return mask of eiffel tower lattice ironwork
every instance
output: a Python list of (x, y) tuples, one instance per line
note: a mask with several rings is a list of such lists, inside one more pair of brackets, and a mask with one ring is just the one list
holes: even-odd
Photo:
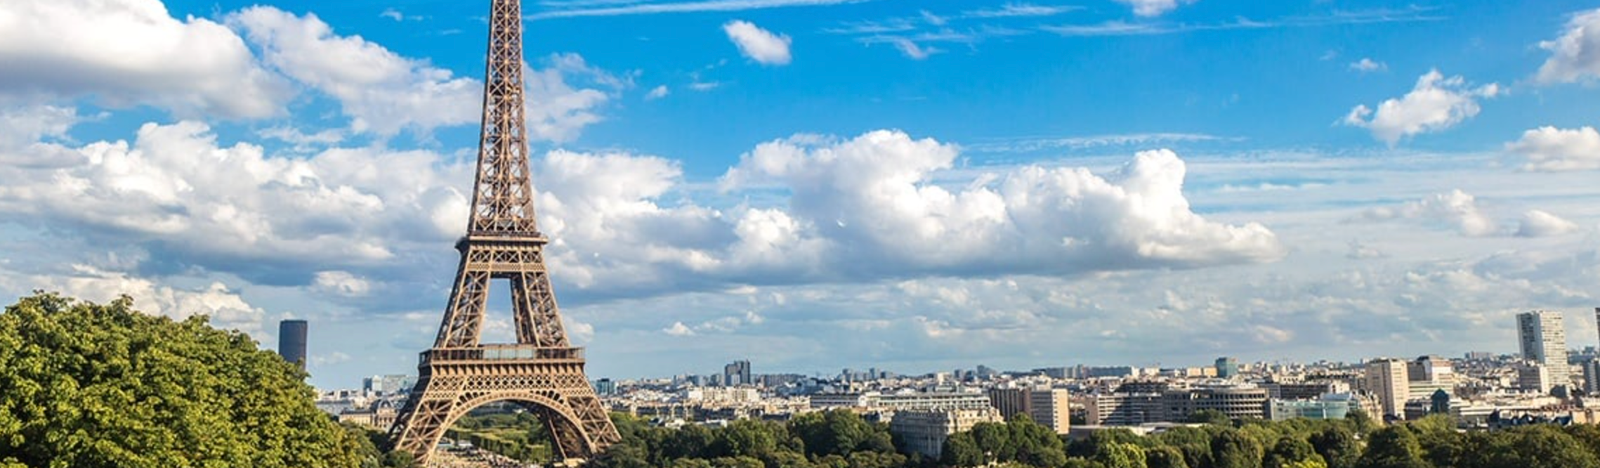
[[(517, 402), (539, 416), (555, 439), (556, 453), (566, 461), (586, 460), (621, 439), (585, 375), (583, 349), (569, 345), (542, 255), (548, 240), (537, 230), (530, 178), (524, 114), (521, 0), (492, 0), (480, 148), (467, 235), (456, 244), (462, 258), (434, 347), (420, 354), (419, 379), (390, 432), (398, 449), (411, 453), (425, 465), (447, 428), (469, 411), (484, 404), (501, 401)], [(481, 344), (480, 337), (491, 280), (509, 279), (517, 344)]]

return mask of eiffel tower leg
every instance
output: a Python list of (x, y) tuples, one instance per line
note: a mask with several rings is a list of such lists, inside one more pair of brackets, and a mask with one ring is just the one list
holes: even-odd
[[(395, 449), (412, 454), (420, 466), (425, 466), (449, 425), (457, 416), (460, 381), (444, 382), (432, 379), (419, 381), (417, 388), (421, 391), (414, 390), (404, 409), (398, 416), (395, 427), (391, 431), (391, 435), (397, 437)], [(443, 384), (450, 385), (455, 388), (441, 388)]]

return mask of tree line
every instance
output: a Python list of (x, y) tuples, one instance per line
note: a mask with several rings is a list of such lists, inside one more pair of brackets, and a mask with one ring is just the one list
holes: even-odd
[[(0, 314), (0, 468), (115, 467), (148, 468), (224, 467), (403, 468), (415, 466), (408, 454), (391, 451), (384, 433), (340, 424), (317, 409), (304, 372), (239, 332), (213, 329), (203, 316), (179, 321), (135, 312), (128, 297), (100, 305), (43, 292), (22, 299)], [(1123, 429), (1101, 430), (1082, 440), (1062, 437), (1021, 415), (1002, 423), (984, 423), (949, 437), (939, 458), (912, 454), (890, 434), (887, 424), (869, 421), (847, 410), (800, 414), (787, 421), (739, 420), (718, 428), (691, 424), (678, 429), (658, 427), (628, 415), (612, 414), (624, 440), (590, 463), (597, 468), (924, 468), (985, 466), (1061, 468), (1600, 468), (1600, 426), (1531, 425), (1496, 431), (1458, 432), (1449, 417), (1438, 415), (1386, 427), (1357, 412), (1343, 420), (1231, 421), (1217, 413), (1200, 413), (1197, 427), (1179, 427), (1145, 437)], [(497, 451), (518, 452), (533, 459), (548, 451), (548, 435), (530, 414), (468, 417), (453, 428), (463, 434), (494, 434)]]

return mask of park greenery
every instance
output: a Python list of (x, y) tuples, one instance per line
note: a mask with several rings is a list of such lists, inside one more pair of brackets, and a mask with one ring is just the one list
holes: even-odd
[(74, 300), (54, 294), (39, 293), (22, 299), (0, 314), (0, 467), (61, 468), (309, 467), (368, 468), (406, 465), (403, 454), (385, 454), (379, 449), (382, 439), (360, 429), (342, 426), (313, 406), (314, 392), (304, 381), (304, 371), (259, 346), (244, 333), (213, 329), (203, 316), (178, 321), (137, 312), (127, 296), (104, 305)]
[[(20, 300), (0, 314), (0, 468), (201, 467), (284, 467), (377, 468), (414, 466), (408, 455), (387, 450), (387, 438), (380, 432), (339, 424), (316, 408), (303, 371), (259, 346), (243, 333), (213, 329), (203, 316), (179, 320), (138, 313), (128, 297), (100, 305), (42, 292)], [(1063, 437), (1020, 415), (1002, 423), (984, 423), (950, 436), (938, 458), (909, 454), (884, 423), (871, 421), (847, 410), (804, 413), (783, 422), (747, 418), (716, 427), (694, 424), (668, 429), (622, 413), (612, 415), (624, 440), (590, 463), (599, 468), (920, 468), (990, 466), (1026, 468), (1600, 468), (1600, 425), (1531, 425), (1493, 431), (1458, 431), (1448, 416), (1436, 415), (1405, 423), (1384, 426), (1359, 413), (1343, 420), (1234, 421), (1210, 411), (1195, 415), (1195, 425), (1142, 436), (1124, 429), (1100, 430), (1081, 440)], [(514, 411), (466, 417), (450, 430), (455, 437), (518, 459), (544, 462), (549, 456), (549, 434), (534, 416)]]
[(846, 410), (802, 414), (786, 423), (743, 419), (715, 429), (691, 424), (680, 429), (657, 428), (624, 414), (614, 417), (625, 440), (595, 464), (609, 468), (671, 467), (676, 468), (916, 468), (993, 466), (1017, 468), (1600, 468), (1600, 427), (1589, 425), (1568, 426), (1534, 425), (1495, 431), (1460, 432), (1446, 415), (1434, 415), (1413, 422), (1384, 426), (1359, 413), (1344, 420), (1231, 421), (1216, 412), (1202, 412), (1194, 416), (1195, 426), (1181, 426), (1143, 437), (1125, 429), (1101, 430), (1077, 441), (1060, 436), (1020, 414), (1003, 423), (982, 423), (950, 437), (938, 459), (906, 455), (896, 447), (886, 424), (869, 422)]

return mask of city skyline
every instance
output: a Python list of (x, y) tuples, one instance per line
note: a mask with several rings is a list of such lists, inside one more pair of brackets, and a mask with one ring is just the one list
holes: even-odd
[[(1182, 356), (1236, 356), (1248, 361), (1516, 351), (1515, 314), (1537, 309), (1561, 311), (1574, 348), (1594, 342), (1591, 308), (1600, 302), (1600, 134), (1595, 133), (1600, 11), (1579, 2), (1441, 2), (1394, 8), (1376, 2), (1054, 1), (607, 1), (528, 2), (529, 130), (540, 227), (552, 240), (548, 260), (568, 329), (597, 378), (687, 372), (745, 358), (761, 369), (831, 369), (867, 365), (911, 370), (1046, 362), (1151, 363)], [(465, 220), (481, 90), (484, 26), (479, 7), (438, 2), (201, 2), (186, 0), (69, 1), (0, 4), (0, 18), (30, 19), (1, 29), (0, 95), (0, 243), (0, 293), (18, 297), (38, 288), (101, 301), (128, 293), (147, 312), (179, 317), (202, 312), (272, 348), (278, 320), (308, 319), (311, 382), (326, 387), (363, 376), (414, 372), (417, 355), (435, 335)], [(508, 342), (510, 315), (504, 299), (491, 302), (485, 340)]]

